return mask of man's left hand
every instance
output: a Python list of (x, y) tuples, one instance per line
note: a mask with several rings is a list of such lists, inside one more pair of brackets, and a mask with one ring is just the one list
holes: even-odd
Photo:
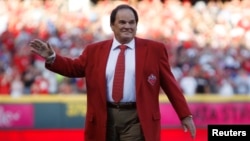
[(187, 132), (189, 130), (191, 135), (193, 139), (196, 137), (196, 128), (194, 123), (193, 120), (192, 116), (190, 116), (183, 118), (182, 121), (181, 121), (185, 132)]

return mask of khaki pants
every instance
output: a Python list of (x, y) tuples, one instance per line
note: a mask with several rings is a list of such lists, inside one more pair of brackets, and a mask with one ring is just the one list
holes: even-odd
[(107, 141), (143, 141), (145, 140), (138, 117), (136, 109), (124, 109), (108, 108), (108, 113), (107, 132)]

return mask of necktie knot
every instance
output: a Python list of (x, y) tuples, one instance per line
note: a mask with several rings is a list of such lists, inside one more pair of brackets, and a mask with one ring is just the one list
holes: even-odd
[(125, 45), (120, 45), (119, 47), (121, 51), (125, 51), (127, 48), (127, 46)]

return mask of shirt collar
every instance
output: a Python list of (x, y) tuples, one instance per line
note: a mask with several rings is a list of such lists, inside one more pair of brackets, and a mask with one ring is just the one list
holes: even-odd
[[(113, 50), (117, 48), (117, 47), (121, 45), (122, 44), (118, 42), (114, 36), (113, 40), (112, 47)], [(133, 38), (129, 43), (125, 44), (128, 48), (133, 49), (134, 49), (135, 45), (135, 39)]]

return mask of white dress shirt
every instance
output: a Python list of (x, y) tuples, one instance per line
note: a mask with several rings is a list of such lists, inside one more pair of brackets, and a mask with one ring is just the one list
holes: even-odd
[[(119, 102), (135, 102), (136, 98), (135, 93), (135, 43), (134, 38), (132, 41), (127, 44), (124, 44), (129, 47), (125, 50), (125, 70), (123, 96), (122, 100)], [(114, 102), (113, 98), (112, 97), (113, 82), (115, 69), (118, 56), (119, 52), (120, 52), (119, 45), (121, 45), (114, 37), (113, 41), (109, 55), (109, 56), (106, 69), (106, 73), (107, 89), (107, 101), (110, 102)]]

